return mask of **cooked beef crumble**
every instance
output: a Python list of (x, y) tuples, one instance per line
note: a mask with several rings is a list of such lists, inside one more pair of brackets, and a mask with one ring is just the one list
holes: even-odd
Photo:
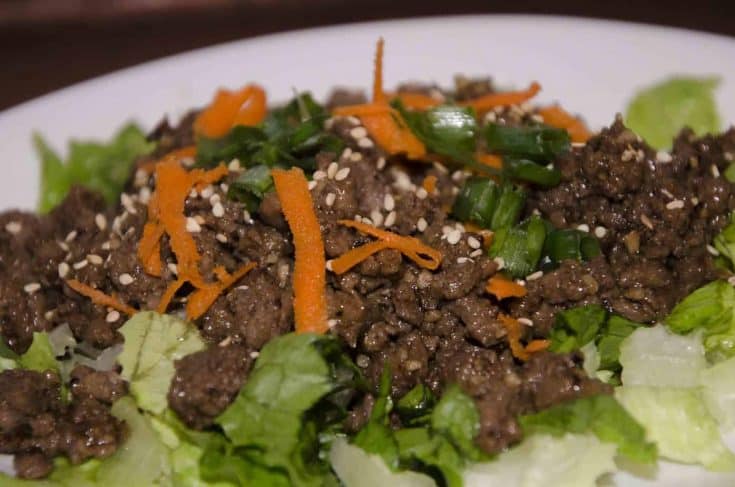
[[(329, 119), (328, 128), (348, 145), (342, 154), (320, 153), (310, 189), (329, 260), (371, 239), (336, 223), (341, 219), (355, 219), (420, 239), (443, 253), (442, 265), (434, 272), (421, 269), (394, 250), (382, 250), (343, 275), (327, 274), (327, 297), (330, 328), (375, 388), (386, 363), (391, 367), (393, 396), (398, 399), (418, 383), (428, 385), (437, 395), (454, 382), (476, 401), (482, 423), (476, 444), (493, 454), (521, 439), (517, 417), (575, 398), (612, 392), (609, 386), (584, 375), (578, 354), (536, 353), (525, 363), (512, 357), (499, 313), (529, 318), (524, 338), (548, 336), (556, 311), (581, 304), (602, 303), (610, 310), (642, 323), (662, 318), (680, 298), (716, 275), (706, 245), (725, 224), (727, 213), (735, 207), (731, 185), (718, 175), (725, 166), (725, 152), (735, 153), (735, 131), (698, 140), (686, 131), (677, 139), (670, 158), (651, 150), (619, 121), (557, 161), (563, 180), (556, 188), (531, 191), (525, 212), (541, 214), (559, 228), (585, 228), (600, 239), (603, 255), (585, 263), (566, 261), (557, 269), (527, 282), (527, 297), (500, 303), (484, 291), (487, 280), (499, 270), (478, 244), (483, 238), (447, 216), (447, 210), (469, 173), (437, 164), (414, 167), (382, 153), (355, 117)], [(64, 279), (75, 278), (140, 309), (154, 309), (166, 287), (176, 279), (175, 257), (165, 237), (162, 241), (163, 275), (158, 279), (144, 273), (136, 254), (154, 181), (145, 171), (137, 170), (116, 208), (107, 208), (99, 195), (74, 187), (64, 202), (47, 217), (12, 211), (0, 214), (0, 331), (8, 346), (20, 354), (29, 347), (34, 331), (47, 331), (67, 322), (77, 340), (101, 349), (122, 341), (117, 331), (125, 318), (93, 304), (64, 284)], [(258, 267), (221, 295), (196, 323), (210, 348), (178, 360), (168, 397), (170, 407), (192, 428), (206, 428), (229, 405), (246, 380), (256, 354), (270, 339), (293, 330), (292, 273), (294, 265), (292, 239), (275, 193), (265, 197), (256, 213), (227, 197), (227, 187), (243, 169), (232, 160), (228, 179), (189, 194), (185, 211), (201, 257), (200, 272), (208, 280), (219, 265), (231, 272), (244, 262), (253, 261)], [(59, 377), (47, 372), (7, 371), (0, 374), (0, 390), (11, 392), (0, 397), (0, 453), (15, 453), (19, 475), (33, 479), (47, 475), (54, 455), (66, 455), (74, 462), (111, 454), (124, 436), (124, 426), (109, 413), (110, 404), (125, 391), (125, 384), (115, 372), (102, 373), (79, 367), (72, 374), (72, 403), (66, 407), (59, 399)], [(193, 113), (174, 129), (164, 121), (150, 136), (159, 142), (159, 154), (192, 142)], [(346, 430), (357, 431), (367, 419), (374, 400), (369, 394), (354, 406), (345, 423)], [(465, 99), (493, 91), (489, 81), (457, 80), (456, 98)], [(518, 125), (534, 118), (533, 113), (514, 107), (488, 114), (488, 118)], [(329, 106), (362, 100), (352, 92), (334, 95)], [(433, 195), (421, 186), (427, 174), (437, 178)], [(433, 97), (447, 96), (432, 87), (423, 87)], [(183, 296), (177, 297), (171, 308), (182, 307)]]

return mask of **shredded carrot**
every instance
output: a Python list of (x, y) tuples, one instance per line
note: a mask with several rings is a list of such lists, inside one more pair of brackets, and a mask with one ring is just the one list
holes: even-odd
[(575, 117), (564, 110), (559, 105), (555, 105), (539, 109), (538, 113), (544, 119), (544, 123), (553, 127), (564, 129), (568, 132), (571, 138), (572, 142), (585, 142), (591, 137), (591, 133), (583, 122), (579, 118)]
[(291, 230), (295, 249), (295, 260), (293, 278), (295, 323), (297, 332), (310, 332), (323, 333), (327, 331), (326, 271), (325, 252), (319, 222), (316, 215), (307, 180), (300, 168), (293, 168), (289, 170), (273, 169), (272, 175), (276, 191), (281, 203), (282, 210)]
[(528, 89), (514, 92), (496, 93), (489, 94), (463, 102), (458, 103), (461, 106), (469, 106), (473, 108), (479, 113), (483, 113), (495, 107), (519, 104), (535, 96), (541, 89), (540, 83), (533, 82)]
[(180, 278), (172, 282), (171, 282), (161, 297), (158, 304), (157, 308), (157, 312), (161, 313), (161, 314), (165, 313), (169, 305), (176, 293), (186, 282), (186, 278)]
[(526, 345), (525, 350), (530, 353), (535, 353), (543, 351), (547, 349), (551, 344), (550, 340), (544, 339), (536, 339), (531, 341)]
[(426, 149), (424, 145), (410, 130), (398, 111), (394, 110), (388, 103), (388, 98), (383, 90), (383, 56), (384, 42), (381, 37), (377, 44), (374, 66), (373, 93), (372, 102), (365, 104), (339, 107), (333, 111), (334, 115), (345, 116), (351, 115), (359, 117), (368, 132), (375, 140), (377, 144), (390, 154), (397, 154), (402, 153), (412, 159), (419, 159), (426, 155)]
[(429, 175), (424, 179), (422, 183), (422, 187), (430, 194), (434, 194), (436, 190), (437, 186), (437, 177), (433, 175)]
[(258, 85), (250, 84), (237, 91), (221, 89), (217, 92), (213, 101), (197, 117), (194, 123), (195, 134), (213, 138), (221, 137), (227, 134), (232, 127), (236, 125), (252, 126), (261, 122), (265, 117), (267, 109), (265, 91)]
[(486, 287), (486, 291), (501, 300), (510, 297), (522, 297), (526, 295), (527, 291), (525, 287), (498, 274), (496, 274), (489, 279)]
[(520, 340), (522, 335), (521, 323), (514, 318), (503, 314), (499, 314), (498, 317), (501, 323), (507, 331), (507, 339), (513, 356), (521, 360), (525, 361), (530, 358), (530, 352), (526, 350)]
[(413, 110), (426, 110), (442, 104), (440, 101), (430, 96), (420, 93), (407, 92), (397, 93), (396, 96), (406, 108)]
[(496, 169), (502, 169), (503, 165), (502, 159), (500, 156), (484, 153), (480, 153), (478, 152), (475, 156), (478, 162), (480, 163)]
[(253, 261), (242, 266), (231, 275), (222, 267), (215, 268), (215, 273), (220, 281), (209, 284), (196, 290), (189, 296), (186, 307), (187, 316), (191, 319), (197, 319), (207, 311), (221, 293), (231, 286), (250, 271), (256, 266)]
[(75, 291), (80, 294), (91, 299), (93, 303), (102, 306), (109, 307), (129, 315), (135, 314), (138, 311), (134, 308), (121, 302), (116, 298), (108, 295), (99, 290), (74, 279), (66, 280), (66, 284)]
[(373, 254), (385, 248), (391, 248), (397, 250), (420, 266), (432, 270), (438, 269), (442, 259), (442, 253), (426, 245), (414, 237), (402, 236), (364, 223), (351, 220), (338, 220), (339, 224), (355, 229), (362, 233), (380, 239), (376, 242), (372, 242), (352, 250), (333, 260), (331, 266), (333, 271), (338, 274), (342, 274)]

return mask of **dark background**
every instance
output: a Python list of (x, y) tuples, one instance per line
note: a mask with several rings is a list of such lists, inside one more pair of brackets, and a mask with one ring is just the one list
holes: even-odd
[(735, 36), (735, 2), (699, 0), (679, 1), (511, 0), (503, 2), (487, 0), (137, 0), (0, 0), (0, 109), (79, 81), (140, 62), (206, 45), (280, 31), (357, 21), (433, 15), (487, 13), (525, 13), (570, 15), (635, 21), (690, 28)]

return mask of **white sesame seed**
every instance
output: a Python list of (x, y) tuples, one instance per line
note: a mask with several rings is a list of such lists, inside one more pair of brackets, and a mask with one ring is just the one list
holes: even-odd
[(636, 153), (636, 160), (637, 162), (641, 162), (645, 157), (645, 153), (642, 149), (638, 149)]
[(471, 261), (472, 260), (467, 257), (461, 256), (462, 257), (458, 257), (456, 261), (459, 264), (464, 264)]
[(367, 131), (364, 127), (360, 126), (351, 129), (349, 133), (351, 137), (355, 139), (359, 139), (364, 138), (368, 135)]
[(334, 178), (337, 173), (339, 169), (339, 164), (338, 166), (337, 162), (334, 162), (330, 163), (327, 169), (327, 175), (328, 179), (334, 179)]
[(627, 162), (631, 160), (636, 156), (636, 152), (634, 150), (630, 149), (626, 149), (621, 155), (621, 159), (623, 162)]
[(590, 230), (589, 225), (585, 224), (581, 224), (576, 227), (577, 229), (578, 230), (585, 233), (589, 233)]
[(517, 321), (521, 324), (531, 327), (533, 326), (533, 321), (527, 318), (518, 318)]
[(243, 212), (243, 219), (246, 223), (250, 223), (249, 224), (253, 222), (250, 212), (246, 209), (244, 209)]
[(543, 271), (538, 270), (540, 271), (533, 272), (533, 273), (526, 276), (526, 281), (532, 281), (540, 279), (544, 275)]
[(326, 172), (321, 170), (318, 170), (313, 173), (312, 177), (314, 181), (318, 181), (327, 177), (327, 173)]
[(325, 204), (330, 207), (333, 205), (336, 199), (336, 194), (331, 192), (325, 196)]
[(484, 118), (484, 122), (487, 123), (494, 123), (497, 119), (497, 115), (494, 111), (490, 111), (485, 114)]
[(240, 159), (235, 158), (230, 161), (228, 165), (228, 170), (232, 172), (239, 172), (241, 169), (241, 164), (239, 160)]
[(215, 193), (209, 199), (209, 204), (213, 206), (221, 201), (221, 197), (219, 194)]
[(224, 183), (221, 183), (220, 186), (221, 191), (226, 194), (228, 192), (229, 188), (228, 184)]
[(368, 217), (363, 217), (362, 220), (362, 222), (369, 225), (373, 225), (373, 224), (372, 220)]
[(443, 174), (447, 174), (449, 172), (448, 171), (447, 167), (443, 164), (439, 162), (434, 162), (432, 165), (437, 171)]
[(138, 195), (139, 201), (144, 204), (148, 204), (150, 200), (151, 194), (151, 190), (149, 187), (145, 186), (139, 189)]
[(666, 209), (671, 210), (680, 209), (684, 208), (685, 204), (684, 201), (676, 199), (666, 204)]
[(350, 116), (345, 117), (347, 121), (351, 123), (353, 125), (358, 125), (360, 124), (360, 120), (357, 117), (353, 116), (350, 115)]
[(392, 226), (396, 223), (397, 215), (395, 211), (390, 211), (384, 220), (384, 226), (387, 228)]
[(203, 225), (205, 224), (205, 220), (203, 216), (199, 215), (195, 215), (194, 218), (194, 219), (199, 225)]
[(416, 226), (418, 231), (420, 232), (424, 232), (427, 228), (428, 226), (428, 222), (422, 217), (420, 217), (417, 222)]
[(192, 157), (183, 157), (180, 159), (180, 163), (186, 167), (190, 167), (194, 165), (196, 160)]
[(211, 185), (207, 185), (201, 192), (201, 197), (205, 199), (209, 199), (214, 193), (214, 189)]
[(328, 327), (331, 328), (335, 327), (338, 323), (338, 320), (334, 319), (328, 319), (327, 322)]
[(597, 226), (594, 231), (595, 236), (598, 238), (603, 238), (605, 237), (607, 233), (607, 229), (605, 227), (601, 226)]
[(505, 262), (503, 258), (501, 257), (496, 257), (492, 260), (497, 264), (498, 267), (497, 270), (502, 270), (505, 266)]
[(362, 220), (362, 219), (361, 215), (357, 214), (356, 214), (353, 219), (358, 222), (361, 222)]
[(712, 255), (716, 257), (720, 255), (720, 252), (713, 246), (709, 244), (707, 244), (706, 248), (708, 252)]
[(44, 313), (44, 319), (48, 320), (46, 321), (50, 321), (53, 319), (55, 310), (49, 310)]
[(349, 175), (351, 169), (348, 166), (337, 171), (334, 177), (335, 181), (341, 181), (347, 178)]
[(711, 169), (712, 176), (716, 178), (720, 177), (720, 172), (718, 168), (715, 164), (712, 164), (710, 169)]
[(199, 194), (195, 188), (192, 188), (189, 193), (188, 197), (191, 199), (193, 199), (197, 198)]
[(57, 240), (57, 244), (63, 251), (68, 252), (69, 252), (70, 249), (68, 244), (66, 242), (58, 241)]
[(128, 273), (122, 273), (118, 278), (119, 283), (124, 286), (127, 286), (133, 283), (134, 280), (132, 276)]
[(318, 182), (314, 180), (308, 182), (308, 189), (311, 191), (317, 187)]
[(334, 117), (327, 118), (324, 122), (323, 126), (324, 130), (328, 131), (332, 129), (334, 124)]
[(106, 322), (110, 323), (114, 323), (120, 319), (120, 313), (116, 310), (111, 310), (106, 316)]
[(72, 230), (72, 231), (68, 233), (64, 241), (68, 243), (71, 242), (75, 239), (77, 235), (77, 231), (76, 230)]
[(326, 269), (330, 271), (332, 271), (332, 265), (333, 261), (331, 259), (326, 261)]
[(376, 166), (378, 170), (382, 170), (386, 165), (386, 161), (385, 157), (379, 157), (376, 162)]
[(72, 266), (75, 270), (79, 270), (84, 268), (90, 263), (86, 260), (82, 260), (73, 264)]
[(446, 238), (448, 243), (452, 245), (454, 245), (458, 243), (462, 236), (462, 234), (459, 230), (455, 229), (451, 229), (447, 234)]
[(254, 352), (250, 352), (250, 357), (254, 359), (255, 359), (260, 356), (258, 351), (252, 351)]
[(126, 211), (127, 211), (131, 214), (137, 214), (137, 211), (134, 205), (133, 199), (129, 194), (125, 193), (121, 193), (120, 199), (122, 204)]
[(340, 159), (349, 159), (351, 156), (353, 152), (354, 151), (350, 148), (348, 147), (344, 149), (340, 157)]
[(393, 197), (390, 193), (386, 193), (383, 200), (383, 205), (386, 211), (392, 211), (395, 207), (395, 201)]
[(61, 279), (64, 279), (68, 274), (70, 270), (70, 266), (65, 262), (61, 262), (58, 266), (58, 274)]
[(357, 143), (360, 148), (367, 149), (374, 147), (374, 144), (372, 140), (366, 137), (358, 140)]
[(474, 249), (478, 249), (482, 246), (479, 240), (473, 236), (469, 236), (467, 239), (467, 242), (470, 248)]
[(671, 199), (675, 198), (674, 197), (674, 196), (671, 192), (664, 188), (662, 190), (661, 188), (661, 193), (665, 195), (667, 197)]
[(425, 199), (428, 195), (428, 192), (422, 187), (417, 189), (416, 194), (417, 198), (421, 200)]
[[(101, 246), (102, 249), (105, 250), (110, 250), (111, 248), (111, 242), (109, 241), (105, 241)], [(109, 260), (109, 256), (108, 254), (108, 258)]]
[(212, 209), (212, 213), (216, 218), (220, 218), (224, 216), (225, 212), (223, 205), (219, 202), (218, 202), (213, 205)]
[(383, 222), (384, 218), (382, 214), (379, 210), (376, 209), (371, 211), (370, 216), (375, 225), (376, 226), (380, 226)]
[(478, 257), (482, 255), (483, 251), (482, 249), (475, 249), (477, 250), (473, 250), (469, 255), (474, 258)]
[(104, 261), (101, 256), (100, 256), (96, 254), (88, 254), (86, 257), (87, 261), (94, 265), (99, 265), (103, 264)]
[(690, 200), (690, 201), (693, 206), (697, 206), (699, 203), (699, 199), (696, 197), (692, 197)]
[(215, 236), (216, 240), (220, 242), (221, 243), (227, 243), (228, 241), (228, 240), (227, 236), (221, 233), (217, 233)]
[(354, 152), (350, 157), (350, 161), (354, 162), (358, 162), (362, 160), (363, 158), (362, 154), (358, 152)]
[(641, 222), (648, 228), (651, 230), (653, 230), (653, 224), (652, 222), (648, 216), (644, 214), (643, 213), (640, 217)]
[(187, 217), (186, 222), (186, 230), (191, 233), (197, 233), (201, 231), (201, 227), (197, 221), (193, 218), (191, 217)]
[(734, 157), (732, 153), (727, 151), (723, 153), (723, 157), (726, 161), (731, 162), (733, 161), (735, 157)]
[(34, 282), (32, 283), (26, 284), (23, 288), (26, 293), (31, 294), (35, 293), (41, 289), (41, 287), (40, 283)]
[(460, 182), (464, 178), (464, 174), (462, 171), (458, 170), (457, 170), (453, 172), (451, 176), (452, 181), (456, 182)]
[(9, 233), (14, 235), (19, 233), (22, 229), (22, 226), (20, 222), (14, 221), (10, 221), (12, 222), (8, 222), (5, 226), (5, 230)]
[(411, 181), (409, 176), (402, 170), (397, 169), (391, 172), (394, 179), (394, 186), (400, 189), (405, 191), (409, 191), (415, 187)]
[(169, 271), (175, 275), (178, 275), (178, 269), (177, 264), (173, 263), (167, 263), (167, 267)]
[(664, 151), (658, 151), (656, 154), (656, 161), (660, 163), (668, 163), (672, 161), (672, 157), (668, 152)]

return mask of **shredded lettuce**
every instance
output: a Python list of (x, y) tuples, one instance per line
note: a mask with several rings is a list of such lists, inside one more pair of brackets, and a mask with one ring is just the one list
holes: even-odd
[(674, 136), (683, 128), (688, 126), (697, 134), (714, 133), (720, 131), (720, 121), (713, 93), (720, 80), (714, 77), (706, 78), (678, 77), (666, 80), (640, 91), (629, 104), (625, 119), (628, 126), (642, 137), (651, 145), (657, 148), (670, 147)]
[(142, 312), (136, 314), (119, 329), (125, 340), (123, 351), (119, 355), (118, 360), (122, 367), (122, 377), (130, 383), (130, 391), (140, 408), (156, 414), (163, 412), (167, 405), (166, 397), (174, 371), (174, 361), (194, 352), (204, 349), (205, 345), (193, 325), (170, 315), (163, 315), (153, 312)]
[(700, 377), (703, 396), (706, 404), (711, 414), (716, 418), (723, 430), (728, 431), (735, 429), (735, 358), (731, 358), (702, 371)]
[(614, 445), (602, 442), (592, 434), (573, 434), (567, 433), (560, 436), (538, 434), (527, 438), (518, 446), (502, 454), (498, 458), (491, 462), (473, 464), (465, 470), (463, 478), (465, 487), (507, 486), (526, 487), (536, 487), (559, 486), (592, 487), (596, 485), (596, 479), (604, 474), (615, 470), (614, 458), (616, 449)]
[(41, 332), (34, 332), (32, 344), (25, 353), (18, 358), (18, 365), (23, 368), (42, 372), (46, 370), (53, 370), (58, 372), (59, 366), (56, 360), (50, 343), (48, 334)]
[(65, 162), (50, 148), (40, 135), (36, 134), (33, 141), (41, 161), (41, 183), (39, 211), (44, 213), (49, 211), (63, 200), (73, 184), (82, 184), (103, 194), (108, 203), (115, 202), (129, 177), (132, 166), (137, 157), (150, 153), (155, 145), (147, 141), (143, 132), (135, 124), (129, 124), (121, 128), (107, 143), (72, 141), (69, 146), (69, 156)]

